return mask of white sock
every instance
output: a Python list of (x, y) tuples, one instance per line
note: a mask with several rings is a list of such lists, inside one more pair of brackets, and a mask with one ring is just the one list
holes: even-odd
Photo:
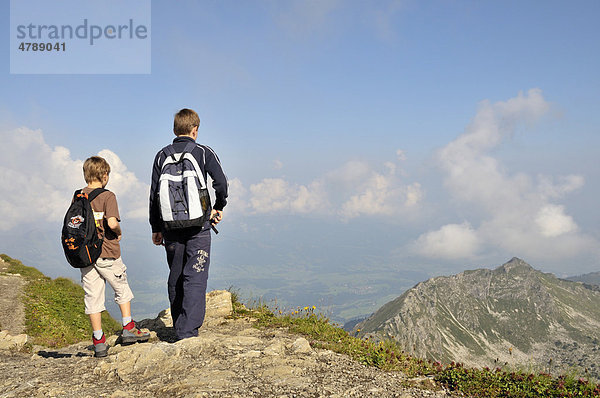
[(93, 332), (93, 335), (96, 340), (100, 340), (102, 338), (103, 334), (103, 333), (102, 329), (98, 330), (94, 330)]
[(122, 317), (122, 322), (123, 326), (126, 326), (130, 321), (131, 323), (132, 318), (133, 317), (129, 316), (127, 317)]

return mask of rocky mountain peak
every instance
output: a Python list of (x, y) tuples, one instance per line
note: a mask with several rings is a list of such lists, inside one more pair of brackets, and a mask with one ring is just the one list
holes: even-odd
[(496, 269), (501, 270), (507, 273), (516, 272), (528, 272), (535, 271), (533, 267), (520, 258), (514, 257), (509, 261)]

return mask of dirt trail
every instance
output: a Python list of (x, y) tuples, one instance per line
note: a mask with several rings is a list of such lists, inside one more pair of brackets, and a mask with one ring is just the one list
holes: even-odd
[(25, 319), (24, 306), (21, 299), (26, 281), (20, 276), (5, 273), (9, 265), (0, 258), (0, 330), (6, 330), (12, 335), (17, 335), (24, 332), (24, 321)]

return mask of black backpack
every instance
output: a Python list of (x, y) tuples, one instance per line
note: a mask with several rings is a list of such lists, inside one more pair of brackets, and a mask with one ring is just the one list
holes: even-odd
[(61, 237), (61, 241), (66, 258), (70, 265), (75, 268), (85, 268), (95, 263), (101, 254), (103, 239), (98, 236), (91, 201), (107, 190), (98, 188), (85, 195), (80, 189), (74, 193), (73, 201), (66, 213), (63, 224)]

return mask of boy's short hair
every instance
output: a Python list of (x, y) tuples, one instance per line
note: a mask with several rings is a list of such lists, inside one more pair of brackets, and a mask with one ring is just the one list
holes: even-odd
[(185, 107), (175, 114), (173, 132), (178, 136), (183, 135), (187, 135), (191, 132), (194, 127), (199, 127), (200, 121), (198, 114), (194, 111)]
[(102, 181), (102, 177), (106, 174), (110, 174), (110, 166), (107, 161), (103, 158), (98, 156), (93, 156), (85, 160), (83, 167), (84, 178), (87, 184), (96, 181)]

